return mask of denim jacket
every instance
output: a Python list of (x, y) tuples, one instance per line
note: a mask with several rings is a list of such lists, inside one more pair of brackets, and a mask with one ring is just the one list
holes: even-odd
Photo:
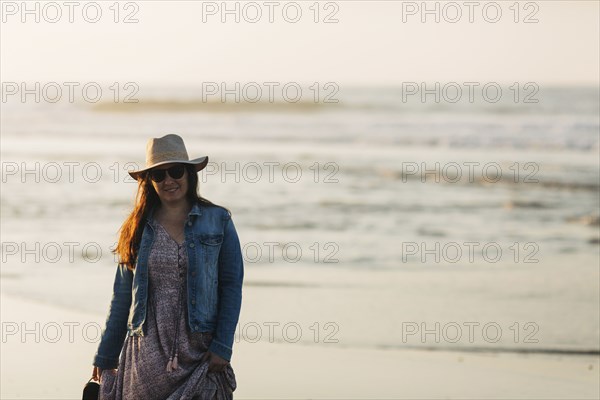
[[(231, 360), (234, 337), (241, 307), (243, 277), (244, 273), (243, 262), (239, 239), (231, 216), (226, 209), (216, 206), (206, 206), (196, 202), (189, 213), (184, 227), (186, 248), (188, 253), (187, 290), (187, 306), (190, 332), (213, 332), (213, 339), (209, 347), (210, 351), (229, 361)], [(143, 336), (147, 332), (144, 323), (146, 318), (148, 287), (148, 260), (155, 234), (150, 221), (155, 210), (151, 210), (147, 219), (143, 221), (144, 227), (134, 271), (129, 270), (125, 265), (118, 265), (114, 282), (112, 299), (104, 331), (92, 364), (102, 369), (113, 369), (118, 367), (120, 353), (126, 336)]]

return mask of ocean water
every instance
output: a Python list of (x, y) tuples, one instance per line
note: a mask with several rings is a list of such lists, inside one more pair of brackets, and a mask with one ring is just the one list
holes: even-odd
[[(401, 88), (349, 88), (336, 93), (337, 103), (277, 101), (273, 103), (202, 102), (197, 88), (155, 88), (139, 91), (140, 103), (3, 103), (1, 125), (2, 185), (1, 197), (2, 237), (2, 291), (12, 294), (99, 314), (106, 313), (115, 264), (110, 249), (135, 196), (136, 184), (127, 178), (126, 170), (143, 164), (146, 139), (174, 132), (184, 137), (191, 157), (209, 155), (211, 163), (201, 174), (200, 194), (231, 209), (244, 250), (247, 286), (261, 290), (245, 301), (241, 321), (261, 316), (278, 320), (335, 320), (340, 326), (341, 345), (352, 346), (493, 349), (504, 351), (598, 353), (600, 337), (600, 165), (600, 105), (598, 88), (540, 88), (536, 103), (515, 102), (507, 96), (497, 103), (403, 100)], [(520, 340), (506, 334), (500, 341), (401, 341), (408, 322), (448, 323), (495, 322), (508, 332), (514, 324), (534, 323), (537, 343)], [(251, 309), (268, 303), (274, 295), (282, 307), (270, 310)], [(305, 337), (303, 344), (322, 345)]]

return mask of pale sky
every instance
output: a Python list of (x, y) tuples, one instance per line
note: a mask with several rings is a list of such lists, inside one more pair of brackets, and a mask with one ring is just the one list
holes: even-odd
[[(447, 22), (441, 9), (449, 2), (439, 2), (441, 23), (435, 23), (433, 14), (422, 24), (420, 9), (413, 15), (408, 15), (411, 6), (421, 7), (421, 2), (383, 1), (336, 1), (325, 10), (325, 2), (320, 2), (320, 20), (333, 11), (338, 23), (314, 23), (313, 1), (297, 2), (303, 13), (299, 23), (290, 23), (283, 20), (282, 7), (289, 2), (280, 2), (274, 10), (275, 23), (268, 23), (268, 8), (263, 1), (256, 2), (263, 13), (262, 20), (253, 24), (243, 19), (237, 24), (231, 14), (225, 24), (220, 21), (220, 8), (215, 15), (204, 14), (208, 22), (203, 22), (203, 8), (220, 7), (222, 2), (176, 1), (136, 1), (137, 11), (132, 7), (120, 10), (119, 19), (133, 11), (139, 22), (131, 24), (114, 23), (113, 1), (99, 2), (102, 12), (101, 20), (93, 25), (83, 19), (81, 6), (74, 10), (74, 23), (68, 23), (68, 7), (62, 7), (62, 18), (56, 23), (50, 23), (44, 17), (40, 4), (40, 22), (36, 23), (33, 15), (24, 15), (29, 19), (22, 24), (21, 2), (4, 2), (0, 44), (2, 81), (91, 81), (100, 82), (129, 81), (160, 85), (200, 83), (207, 81), (293, 81), (297, 82), (330, 81), (353, 85), (390, 85), (410, 81), (491, 81), (503, 83), (535, 81), (540, 84), (599, 84), (599, 1), (536, 1), (526, 10), (524, 1), (520, 3), (519, 23), (515, 23), (514, 1), (497, 1), (503, 14), (497, 23), (485, 22), (481, 8), (488, 2), (480, 2), (473, 14), (474, 23), (468, 23), (468, 9), (461, 0), (457, 2), (463, 15), (457, 23)], [(540, 22), (527, 24), (521, 21), (530, 14)], [(46, 18), (53, 19), (57, 12), (48, 7)], [(446, 8), (447, 19), (454, 18), (455, 9)], [(295, 15), (293, 6), (289, 6), (287, 16), (291, 18)], [(247, 16), (252, 19), (255, 10), (246, 7)], [(485, 16), (493, 18), (496, 10), (492, 7)], [(88, 9), (88, 16), (94, 17), (94, 9)]]

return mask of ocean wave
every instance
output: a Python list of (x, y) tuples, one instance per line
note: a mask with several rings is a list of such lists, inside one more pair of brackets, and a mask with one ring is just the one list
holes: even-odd
[(406, 349), (416, 350), (435, 351), (469, 352), (476, 353), (505, 353), (528, 354), (568, 355), (585, 356), (596, 356), (600, 355), (600, 349), (590, 349), (552, 348), (511, 347), (473, 346), (438, 346), (412, 345), (389, 345), (381, 344), (374, 347), (384, 350), (393, 349), (399, 350)]
[(274, 102), (267, 102), (261, 101), (257, 102), (213, 101), (204, 101), (200, 99), (183, 100), (169, 99), (148, 99), (133, 103), (127, 103), (103, 102), (97, 103), (90, 107), (93, 112), (126, 113), (162, 112), (169, 113), (185, 112), (216, 113), (239, 112), (311, 112), (322, 110), (326, 108), (339, 107), (335, 104), (323, 103), (307, 101), (289, 102), (284, 101)]
[(532, 209), (543, 209), (550, 208), (550, 206), (549, 205), (539, 201), (521, 201), (511, 200), (505, 203), (504, 204), (504, 208), (511, 209), (519, 208)]
[(600, 226), (600, 215), (589, 214), (588, 215), (584, 215), (566, 218), (566, 221), (572, 223), (596, 227)]
[(513, 174), (505, 174), (501, 176), (482, 176), (481, 171), (474, 170), (474, 177), (469, 177), (468, 173), (464, 173), (459, 177), (446, 173), (440, 169), (429, 168), (426, 176), (418, 171), (398, 170), (389, 168), (379, 167), (366, 174), (364, 170), (360, 171), (347, 168), (343, 171), (348, 174), (356, 173), (362, 175), (368, 175), (373, 174), (385, 180), (399, 181), (406, 183), (440, 184), (445, 185), (464, 185), (485, 186), (501, 184), (505, 185), (530, 189), (537, 188), (578, 191), (596, 191), (600, 190), (600, 184), (594, 180), (589, 182), (581, 181), (569, 181), (554, 177), (539, 177), (531, 178), (531, 182), (525, 181), (523, 176), (516, 183)]
[(539, 91), (532, 102), (514, 101), (513, 93), (509, 87), (502, 88), (504, 95), (496, 102), (487, 101), (481, 96), (471, 99), (467, 96), (461, 96), (457, 102), (449, 101), (442, 97), (437, 99), (433, 96), (426, 97), (424, 102), (421, 95), (405, 96), (402, 87), (341, 87), (327, 102), (323, 99), (314, 101), (310, 87), (303, 87), (300, 93), (304, 94), (298, 102), (293, 102), (282, 96), (267, 99), (247, 99), (239, 92), (237, 102), (230, 96), (224, 100), (217, 98), (205, 99), (201, 97), (204, 92), (200, 87), (189, 86), (176, 88), (146, 88), (144, 93), (139, 93), (138, 103), (112, 102), (103, 102), (92, 105), (92, 110), (102, 112), (216, 112), (249, 111), (263, 112), (278, 111), (311, 112), (325, 110), (359, 111), (371, 113), (376, 112), (402, 114), (443, 114), (447, 113), (470, 114), (495, 114), (499, 116), (514, 115), (546, 115), (571, 114), (597, 116), (599, 104), (597, 87), (547, 87)]
[[(439, 351), (463, 353), (474, 353), (487, 354), (491, 353), (528, 354), (555, 355), (588, 356), (596, 356), (600, 355), (600, 349), (592, 348), (571, 348), (549, 347), (544, 348), (536, 347), (485, 346), (457, 345), (458, 346), (438, 345), (433, 346), (428, 345), (393, 344), (373, 343), (375, 344), (345, 342), (347, 343), (337, 343), (335, 347), (346, 348), (352, 348), (356, 349), (363, 348), (381, 350), (407, 350), (432, 351)], [(295, 343), (302, 345), (320, 345), (310, 341), (304, 341), (302, 340)], [(285, 343), (285, 340), (276, 338), (274, 342)]]

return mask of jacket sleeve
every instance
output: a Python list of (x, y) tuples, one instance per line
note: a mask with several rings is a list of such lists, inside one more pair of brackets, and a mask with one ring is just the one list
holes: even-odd
[(120, 263), (116, 272), (113, 289), (113, 294), (108, 315), (106, 321), (106, 326), (100, 341), (97, 352), (95, 355), (93, 365), (103, 369), (113, 369), (118, 367), (120, 355), (127, 331), (127, 325), (132, 298), (132, 290), (133, 272), (124, 265)]
[(241, 307), (244, 270), (242, 254), (239, 239), (232, 219), (229, 213), (227, 214), (224, 230), (224, 236), (222, 245), (219, 256), (218, 289), (218, 313), (216, 330), (208, 350), (216, 354), (227, 361), (231, 360), (235, 331), (239, 318)]

